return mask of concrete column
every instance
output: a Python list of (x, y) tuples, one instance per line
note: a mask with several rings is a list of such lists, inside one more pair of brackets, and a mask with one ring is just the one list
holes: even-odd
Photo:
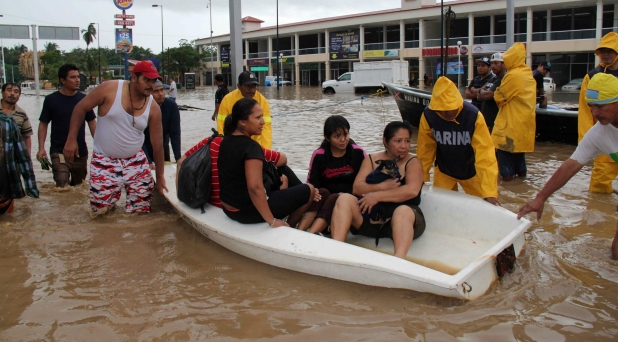
[(300, 72), (300, 63), (296, 62), (295, 63), (295, 73), (294, 78), (295, 82), (293, 83), (297, 86), (300, 86), (300, 77), (301, 79)]
[(494, 15), (491, 15), (490, 18), (490, 43), (494, 43), (494, 31), (495, 33)]
[(294, 51), (295, 51), (294, 55), (297, 56), (299, 55), (299, 34), (297, 33), (295, 33), (294, 38)]
[(613, 26), (613, 32), (618, 32), (618, 4), (614, 4), (614, 14), (613, 23), (612, 28)]
[(468, 32), (469, 30), (468, 39), (468, 74), (466, 82), (463, 83), (466, 85), (473, 79), (474, 75), (475, 64), (474, 59), (472, 47), (474, 42), (474, 28), (475, 30), (474, 21), (474, 16), (471, 12), (468, 16)]
[(425, 72), (424, 58), (422, 53), (424, 46), (425, 34), (424, 21), (423, 19), (419, 19), (419, 47), (421, 51), (421, 53), (419, 59), (419, 70), (418, 74), (419, 84), (419, 89), (424, 89), (425, 85), (423, 79)]
[(248, 39), (246, 39), (244, 40), (245, 50), (245, 59), (248, 60), (249, 58), (249, 43)]
[(243, 62), (242, 49), (242, 35), (241, 12), (241, 0), (229, 0), (230, 34), (230, 41), (231, 55), (230, 62), (232, 77), (231, 89), (235, 89), (237, 85), (237, 77), (242, 71)]
[(532, 43), (533, 17), (533, 12), (531, 7), (527, 7), (527, 18), (526, 25), (527, 23), (526, 45), (526, 63), (530, 68), (532, 65), (532, 49), (531, 51)]
[(330, 80), (330, 73), (331, 75), (330, 68), (330, 41), (329, 32), (327, 28), (325, 31), (325, 47), (326, 52), (325, 71), (325, 80)]
[(403, 53), (404, 55), (405, 43), (405, 22), (402, 20), (400, 20), (400, 46), (399, 57), (400, 61), (403, 61), (404, 60)]
[(220, 44), (216, 44), (215, 46), (216, 46), (217, 61), (220, 63), (221, 63), (221, 59), (220, 48), (221, 48)]
[(268, 76), (273, 76), (273, 66), (271, 65), (272, 47), (272, 36), (269, 36), (267, 37), (268, 41), (267, 45), (268, 63), (269, 68), (268, 71)]
[(317, 65), (318, 63), (318, 84), (320, 85), (322, 84), (321, 71), (321, 63), (318, 62)]
[(387, 49), (387, 26), (383, 26), (383, 38), (382, 36), (383, 44), (383, 49)]
[[(597, 3), (597, 13), (596, 18), (597, 16), (596, 25), (596, 45), (598, 46), (602, 37), (603, 15), (603, 2), (602, 0), (598, 0)], [(595, 65), (597, 65), (600, 63), (600, 59), (595, 53)]]
[(363, 56), (365, 40), (364, 37), (364, 25), (360, 25), (360, 34), (359, 32), (360, 37), (360, 41), (359, 58), (360, 62), (363, 62), (364, 60)]
[(552, 12), (553, 11), (549, 10), (547, 12), (547, 19), (546, 17), (547, 25), (546, 23), (547, 28), (546, 37), (546, 41), (550, 41), (551, 39), (551, 29), (552, 31), (551, 24), (551, 20)]

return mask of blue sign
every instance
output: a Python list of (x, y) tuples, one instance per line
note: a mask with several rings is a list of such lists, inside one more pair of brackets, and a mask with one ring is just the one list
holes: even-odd
[(360, 29), (353, 30), (338, 32), (331, 32), (329, 39), (330, 46), (329, 49), (329, 60), (350, 59), (359, 59), (360, 43)]
[(230, 62), (230, 47), (228, 46), (222, 46), (221, 49), (220, 53), (221, 61), (224, 62)]
[[(464, 74), (464, 69), (463, 62), (448, 62), (447, 65), (447, 75), (451, 75)], [(437, 75), (441, 75), (441, 71), (442, 67), (441, 66), (441, 62), (437, 62), (436, 69), (436, 73)], [(459, 68), (457, 67), (458, 65), (459, 63)]]

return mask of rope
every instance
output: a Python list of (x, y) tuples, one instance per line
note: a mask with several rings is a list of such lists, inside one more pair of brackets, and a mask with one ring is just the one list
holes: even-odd
[[(363, 106), (363, 100), (372, 97), (376, 96), (380, 96), (382, 102), (382, 95), (389, 92), (386, 90), (378, 89), (375, 93), (368, 95), (364, 95), (360, 97), (350, 100), (340, 102), (323, 106), (309, 108), (307, 109), (292, 112), (270, 115), (273, 117), (284, 116), (302, 113), (305, 112), (317, 110), (325, 108), (332, 107), (360, 100)], [(384, 108), (383, 102), (382, 107)]]

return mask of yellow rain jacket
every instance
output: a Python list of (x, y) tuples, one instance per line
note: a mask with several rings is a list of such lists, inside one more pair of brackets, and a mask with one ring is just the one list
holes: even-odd
[[(612, 193), (612, 182), (618, 174), (618, 164), (613, 161), (608, 155), (603, 154), (595, 158), (589, 186), (590, 191), (600, 193)], [(593, 116), (585, 100), (585, 96), (590, 78), (588, 72), (584, 78), (582, 84), (579, 98), (578, 121), (578, 143), (586, 133), (597, 121)], [(603, 37), (595, 52), (598, 55), (599, 48), (610, 48), (618, 53), (618, 33), (610, 32)], [(607, 66), (601, 62), (598, 68), (603, 70), (599, 72), (604, 72)]]
[[(476, 108), (469, 104), (466, 110), (473, 108), (476, 112), (476, 118), (474, 122), (474, 129), (470, 143), (474, 153), (476, 175), (469, 180), (458, 180), (446, 175), (439, 171), (439, 165), (434, 171), (434, 186), (456, 190), (458, 182), (467, 193), (484, 198), (497, 198), (498, 165), (496, 159), (494, 146), (487, 126), (483, 116)], [(440, 77), (434, 87), (431, 101), (426, 111), (430, 111), (436, 114), (443, 120), (442, 116), (434, 111), (458, 110), (457, 116), (451, 121), (460, 126), (458, 119), (464, 109), (464, 101), (455, 84), (446, 77)], [(431, 128), (424, 112), (421, 118), (419, 128), (417, 155), (423, 165), (424, 181), (430, 181), (429, 172), (435, 161), (438, 147), (435, 133)], [(451, 168), (462, 167), (459, 165), (450, 165)]]
[(494, 97), (499, 109), (491, 136), (496, 148), (510, 153), (534, 152), (536, 129), (536, 83), (532, 75), (531, 69), (525, 64), (526, 52), (524, 45), (520, 43), (516, 43), (503, 54), (504, 64), (508, 71), (505, 75), (500, 86), (495, 90)]
[[(257, 101), (263, 112), (265, 123), (261, 135), (256, 136), (252, 136), (252, 139), (259, 143), (262, 148), (268, 149), (272, 149), (272, 119), (269, 104), (266, 98), (256, 90), (256, 92), (253, 99)], [(219, 108), (217, 120), (217, 129), (219, 133), (223, 134), (224, 130), (223, 130), (225, 118), (232, 112), (232, 108), (236, 102), (243, 98), (242, 94), (238, 88), (225, 96), (222, 101)]]

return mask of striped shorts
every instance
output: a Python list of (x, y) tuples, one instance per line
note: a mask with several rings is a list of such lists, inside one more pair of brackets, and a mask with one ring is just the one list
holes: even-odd
[(126, 202), (125, 211), (130, 213), (141, 212), (150, 212), (151, 207), (152, 193), (154, 186), (154, 182), (146, 156), (141, 149), (137, 154), (129, 158), (110, 158), (97, 153), (93, 153), (90, 166), (90, 204), (93, 211), (96, 212), (105, 208), (113, 206), (120, 198), (122, 186), (125, 185), (126, 195)]

